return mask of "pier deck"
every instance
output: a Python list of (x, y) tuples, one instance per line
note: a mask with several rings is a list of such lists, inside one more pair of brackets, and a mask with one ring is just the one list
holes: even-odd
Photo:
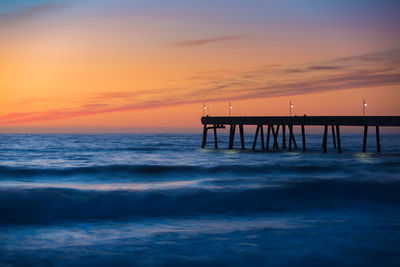
[[(281, 145), (282, 149), (286, 149), (286, 127), (289, 132), (289, 151), (291, 151), (292, 147), (297, 148), (297, 144), (293, 132), (293, 126), (301, 126), (302, 140), (302, 149), (306, 150), (305, 126), (324, 126), (324, 132), (322, 140), (322, 150), (327, 153), (327, 147), (328, 127), (331, 126), (333, 143), (334, 147), (340, 153), (342, 152), (340, 130), (340, 126), (364, 126), (363, 147), (362, 151), (366, 152), (367, 135), (369, 126), (375, 127), (377, 152), (380, 152), (380, 140), (379, 127), (400, 127), (400, 116), (305, 116), (271, 116), (249, 117), (244, 116), (238, 117), (214, 117), (208, 116), (200, 118), (203, 125), (203, 138), (202, 147), (206, 147), (207, 137), (207, 133), (209, 129), (213, 129), (214, 133), (214, 142), (215, 148), (218, 148), (217, 128), (225, 128), (226, 124), (230, 126), (229, 149), (233, 148), (236, 126), (239, 126), (241, 142), (241, 148), (245, 150), (244, 137), (244, 125), (253, 125), (257, 126), (254, 138), (252, 149), (256, 148), (258, 137), (260, 135), (262, 150), (269, 150), (270, 137), (273, 139), (272, 149), (279, 149), (278, 139), (280, 127), (282, 134), (282, 141)], [(264, 126), (267, 126), (266, 145), (264, 141)]]

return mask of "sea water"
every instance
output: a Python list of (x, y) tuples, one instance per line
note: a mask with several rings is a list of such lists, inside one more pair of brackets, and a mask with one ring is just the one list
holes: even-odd
[[(226, 150), (228, 137), (220, 134), (220, 150), (213, 149), (213, 140), (208, 140), (207, 149), (201, 149), (201, 134), (58, 134), (0, 135), (0, 266), (54, 265), (58, 266), (189, 265), (221, 266), (280, 265), (327, 266), (331, 265), (388, 266), (400, 266), (400, 135), (385, 135), (381, 137), (382, 153), (376, 153), (374, 136), (369, 136), (368, 153), (361, 153), (362, 135), (342, 135), (343, 154), (339, 154), (332, 147), (332, 140), (328, 139), (328, 153), (321, 153), (321, 135), (307, 135), (307, 152), (301, 151), (301, 138), (297, 137), (298, 149), (291, 152), (281, 150), (268, 152), (234, 149)], [(251, 147), (253, 135), (246, 137), (246, 146)]]

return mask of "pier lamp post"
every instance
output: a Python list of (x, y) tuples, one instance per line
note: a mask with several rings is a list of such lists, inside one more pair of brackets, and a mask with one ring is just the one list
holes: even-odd
[(205, 115), (206, 109), (207, 111), (207, 115), (209, 115), (209, 109), (204, 103), (203, 106), (203, 118)]
[(367, 100), (363, 99), (363, 116), (365, 116), (365, 109), (367, 105), (366, 101)]
[(232, 105), (229, 101), (229, 118), (231, 115)]
[(290, 118), (291, 116), (291, 112), (294, 105), (292, 103), (290, 99), (289, 107), (290, 113)]

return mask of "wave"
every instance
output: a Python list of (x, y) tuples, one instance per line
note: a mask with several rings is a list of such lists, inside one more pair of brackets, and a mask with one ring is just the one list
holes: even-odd
[(93, 166), (65, 168), (34, 168), (18, 167), (0, 166), (0, 177), (6, 178), (9, 177), (21, 177), (25, 178), (30, 177), (63, 176), (86, 175), (101, 175), (115, 177), (127, 175), (128, 176), (168, 176), (174, 174), (181, 176), (190, 175), (210, 175), (214, 176), (222, 174), (245, 175), (264, 174), (280, 172), (291, 173), (297, 173), (302, 174), (307, 173), (330, 172), (339, 170), (344, 171), (346, 167), (337, 164), (315, 165), (303, 165), (267, 164), (247, 165), (221, 165), (208, 167), (191, 165), (115, 165)]
[(115, 175), (122, 174), (145, 174), (149, 175), (154, 174), (168, 174), (176, 172), (180, 172), (185, 173), (198, 171), (198, 167), (189, 165), (185, 166), (152, 165), (106, 165), (102, 166), (91, 166), (83, 167), (61, 168), (30, 168), (16, 167), (0, 166), (0, 176), (7, 177), (34, 176), (59, 176), (82, 175), (93, 175), (100, 174), (104, 175), (111, 174)]
[(343, 163), (337, 162), (326, 163), (322, 164), (310, 162), (311, 163), (292, 164), (294, 163), (278, 164), (274, 163), (258, 164), (253, 165), (247, 164), (205, 166), (197, 165), (113, 165), (87, 166), (82, 167), (46, 168), (40, 167), (34, 168), (22, 167), (0, 166), (0, 178), (23, 178), (38, 177), (42, 178), (46, 177), (69, 176), (95, 176), (110, 177), (114, 178), (123, 177), (144, 177), (148, 178), (153, 177), (177, 177), (190, 176), (194, 177), (205, 176), (210, 176), (217, 177), (222, 175), (239, 176), (247, 175), (288, 174), (296, 174), (300, 175), (309, 174), (323, 174), (339, 172), (343, 174), (355, 171), (375, 171), (380, 172), (383, 167), (386, 171), (393, 172), (398, 171), (400, 166), (397, 162), (386, 162), (360, 167), (355, 170), (353, 164), (343, 165)]
[(400, 212), (400, 181), (392, 180), (386, 182), (336, 179), (338, 180), (313, 180), (305, 182), (288, 182), (280, 186), (241, 190), (221, 190), (187, 189), (140, 191), (104, 191), (44, 188), (36, 189), (0, 189), (0, 224), (27, 224), (106, 219), (111, 220), (139, 216), (185, 216), (200, 214), (238, 213), (277, 212), (299, 212), (325, 209), (354, 210), (375, 210), (390, 209)]

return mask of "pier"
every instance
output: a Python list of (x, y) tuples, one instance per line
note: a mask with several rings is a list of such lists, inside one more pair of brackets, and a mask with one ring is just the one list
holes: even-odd
[[(244, 116), (238, 117), (218, 117), (204, 116), (200, 119), (203, 125), (203, 135), (202, 148), (206, 147), (208, 130), (213, 129), (214, 137), (214, 146), (218, 149), (218, 141), (217, 130), (229, 126), (229, 142), (228, 149), (233, 149), (236, 128), (239, 127), (241, 145), (241, 149), (245, 149), (244, 134), (244, 125), (252, 125), (256, 127), (252, 149), (255, 150), (258, 142), (258, 137), (260, 137), (261, 145), (261, 150), (270, 150), (270, 142), (273, 150), (279, 150), (279, 133), (281, 130), (281, 148), (291, 151), (298, 148), (298, 146), (292, 129), (296, 126), (301, 128), (302, 150), (306, 151), (306, 126), (323, 126), (324, 130), (322, 138), (322, 149), (325, 154), (327, 151), (327, 144), (328, 136), (330, 129), (334, 148), (336, 148), (338, 153), (342, 153), (340, 126), (360, 126), (364, 127), (362, 151), (366, 153), (368, 129), (370, 127), (375, 129), (376, 139), (376, 151), (380, 153), (380, 127), (400, 127), (400, 116), (305, 116), (272, 116), (248, 117)], [(264, 137), (264, 126), (268, 128)], [(286, 131), (288, 129), (288, 137)], [(287, 138), (288, 140), (288, 148), (287, 145)]]

